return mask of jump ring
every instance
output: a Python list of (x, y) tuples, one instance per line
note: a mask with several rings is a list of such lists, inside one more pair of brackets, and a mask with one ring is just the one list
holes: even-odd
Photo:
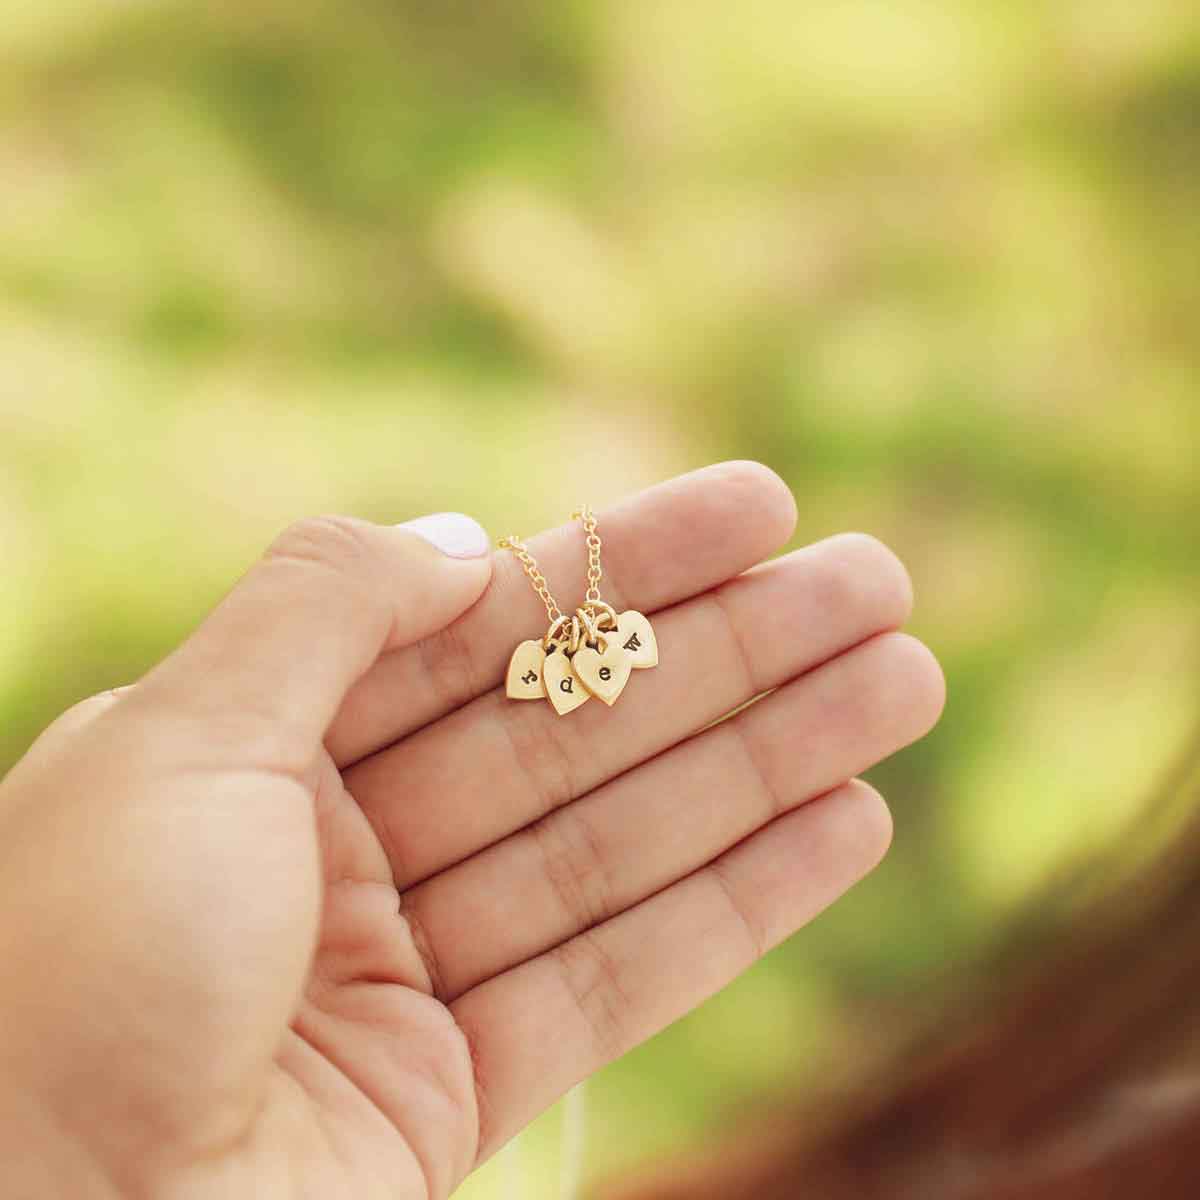
[(551, 650), (552, 645), (557, 645), (557, 634), (562, 626), (574, 620), (564, 614), (560, 614), (560, 616), (552, 622), (543, 640), (543, 648), (547, 651)]

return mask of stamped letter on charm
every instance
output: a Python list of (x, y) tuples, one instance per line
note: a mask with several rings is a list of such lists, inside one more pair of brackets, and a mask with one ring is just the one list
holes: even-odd
[(541, 699), (547, 695), (543, 678), (544, 662), (546, 657), (541, 640), (534, 639), (521, 642), (511, 657), (506, 679), (506, 694), (514, 699)]
[(658, 665), (658, 651), (656, 638), (649, 621), (643, 614), (635, 610), (628, 610), (619, 614), (617, 621), (617, 637), (623, 649), (631, 655), (631, 664), (634, 669), (647, 669)]
[(632, 664), (631, 656), (625, 651), (617, 636), (601, 634), (604, 651), (584, 644), (575, 656), (575, 670), (584, 686), (605, 703), (611, 706), (620, 695), (628, 680)]
[(545, 675), (547, 694), (558, 715), (563, 715), (574, 710), (590, 699), (589, 692), (580, 683), (572, 665), (572, 661), (562, 649), (556, 649), (545, 657)]

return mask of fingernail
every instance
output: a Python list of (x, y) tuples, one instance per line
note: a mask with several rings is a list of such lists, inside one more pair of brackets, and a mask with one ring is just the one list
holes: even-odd
[(448, 556), (456, 558), (478, 558), (490, 553), (490, 540), (488, 534), (476, 520), (461, 513), (447, 512), (425, 516), (403, 523), (398, 527), (416, 533)]

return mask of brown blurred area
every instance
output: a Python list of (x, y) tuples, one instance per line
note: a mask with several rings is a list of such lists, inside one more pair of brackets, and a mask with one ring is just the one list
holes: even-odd
[(1186, 1200), (1200, 1191), (1200, 774), (1200, 740), (1156, 799), (1162, 808), (1191, 811), (1186, 824), (1135, 870), (1098, 861), (1086, 877), (1063, 882), (1031, 903), (1028, 922), (1042, 926), (1036, 949), (1023, 940), (957, 981), (956, 998), (886, 1071), (860, 1077), (854, 1091), (754, 1118), (735, 1118), (717, 1147), (599, 1192), (608, 1200), (793, 1200), (804, 1197), (838, 1200)]

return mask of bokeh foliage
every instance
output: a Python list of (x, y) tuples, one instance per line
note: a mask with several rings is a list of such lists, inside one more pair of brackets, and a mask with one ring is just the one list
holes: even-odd
[[(597, 502), (716, 457), (761, 457), (790, 481), (801, 506), (799, 541), (858, 526), (888, 539), (911, 564), (920, 600), (915, 627), (944, 658), (951, 706), (937, 735), (875, 774), (897, 812), (897, 849), (875, 879), (728, 992), (604, 1076), (593, 1094), (598, 1169), (689, 1139), (765, 1091), (836, 1083), (888, 1044), (889, 1017), (937, 994), (1047, 874), (1137, 828), (1137, 807), (1192, 721), (1197, 705), (1197, 585), (1200, 581), (1200, 17), (1192, 0), (741, 0), (463, 3), (459, 0), (155, 0), (101, 4), (11, 5), (0, 25), (0, 395), (0, 767), (12, 762), (56, 711), (87, 692), (132, 678), (187, 630), (275, 530), (298, 514), (330, 509), (390, 520), (438, 507), (475, 511), (498, 533), (559, 521), (581, 496)], [(535, 1162), (553, 1159), (547, 1129), (534, 1132)]]

